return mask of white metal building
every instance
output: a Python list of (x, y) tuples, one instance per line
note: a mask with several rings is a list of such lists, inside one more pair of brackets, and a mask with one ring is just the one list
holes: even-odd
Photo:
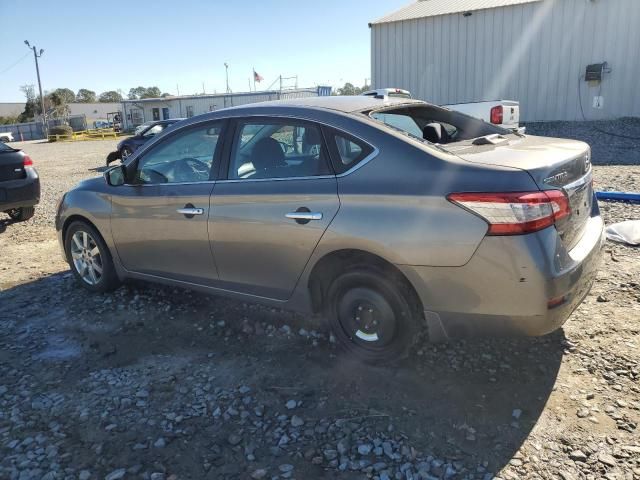
[[(450, 104), (485, 100), (508, 99), (521, 102), (521, 121), (582, 120), (581, 105), (587, 120), (640, 115), (640, 0), (421, 0), (371, 23), (372, 83), (375, 88), (396, 87), (409, 89), (415, 97), (437, 104)], [(597, 67), (587, 77), (587, 65), (604, 64)], [(586, 81), (599, 73), (603, 80)]]
[(173, 118), (187, 118), (223, 108), (272, 100), (291, 98), (302, 98), (323, 95), (330, 95), (331, 89), (327, 87), (314, 88), (238, 93), (187, 96), (172, 96), (164, 98), (157, 98), (137, 100), (126, 100), (122, 102), (122, 108), (125, 131), (145, 122)]
[(121, 110), (121, 103), (99, 103), (68, 103), (69, 111), (69, 115), (73, 116), (77, 116), (81, 115), (85, 117), (87, 126), (89, 128), (94, 128), (94, 123), (100, 121), (107, 121), (108, 119), (107, 114), (117, 112)]
[(25, 102), (7, 102), (3, 103), (0, 103), (0, 117), (12, 117), (20, 115), (24, 111), (25, 107)]

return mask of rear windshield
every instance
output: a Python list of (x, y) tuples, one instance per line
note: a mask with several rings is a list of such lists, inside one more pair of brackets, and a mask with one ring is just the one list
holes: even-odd
[(0, 142), (0, 152), (7, 151), (12, 151), (15, 150), (4, 143)]
[(501, 128), (461, 113), (432, 105), (424, 104), (420, 105), (406, 106), (378, 110), (368, 113), (371, 118), (395, 130), (400, 131), (412, 138), (420, 141), (440, 145), (444, 145), (473, 139), (484, 136), (496, 134), (508, 134), (509, 132)]

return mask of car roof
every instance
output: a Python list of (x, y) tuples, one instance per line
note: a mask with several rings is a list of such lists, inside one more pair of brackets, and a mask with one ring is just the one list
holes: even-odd
[(351, 113), (367, 111), (396, 105), (415, 104), (426, 104), (423, 101), (405, 98), (389, 97), (382, 99), (369, 96), (359, 96), (325, 96), (300, 98), (269, 101), (233, 107), (225, 110), (249, 108), (265, 108), (277, 106), (292, 107), (320, 108), (325, 109), (334, 110), (346, 113)]

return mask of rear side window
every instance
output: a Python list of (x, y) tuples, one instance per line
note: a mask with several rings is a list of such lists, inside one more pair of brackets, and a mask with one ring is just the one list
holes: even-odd
[(275, 119), (257, 123), (248, 121), (239, 123), (235, 146), (232, 155), (229, 179), (273, 179), (310, 177), (328, 175), (330, 172), (320, 128), (312, 124), (294, 119)]
[(338, 132), (332, 133), (333, 142), (333, 158), (334, 168), (337, 174), (344, 173), (358, 164), (368, 157), (374, 150), (371, 146), (358, 139), (352, 137)]

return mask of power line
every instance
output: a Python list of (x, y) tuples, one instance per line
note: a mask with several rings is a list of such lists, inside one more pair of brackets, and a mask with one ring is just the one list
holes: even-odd
[(0, 74), (4, 74), (5, 73), (17, 65), (22, 61), (28, 56), (30, 55), (30, 53), (26, 53), (26, 54), (9, 66), (3, 70), (0, 71)]

